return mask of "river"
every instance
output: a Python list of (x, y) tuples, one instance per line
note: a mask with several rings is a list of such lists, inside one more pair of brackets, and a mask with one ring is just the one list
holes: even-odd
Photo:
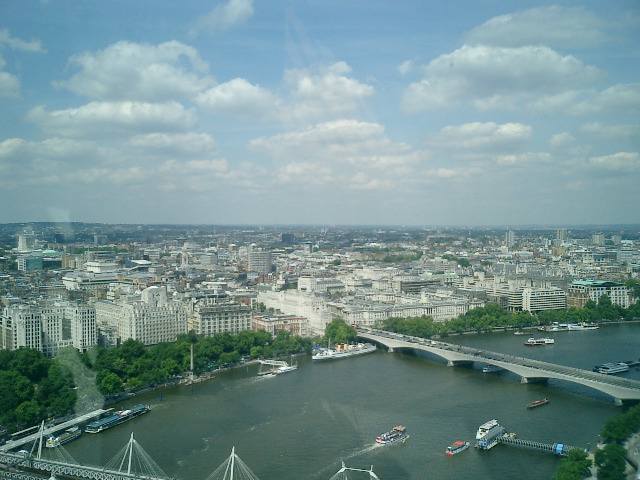
[[(549, 380), (548, 384), (522, 384), (511, 373), (483, 374), (480, 365), (473, 368), (447, 367), (442, 361), (380, 350), (372, 354), (325, 363), (312, 363), (310, 356), (297, 356), (298, 370), (285, 375), (257, 377), (257, 364), (219, 373), (214, 379), (189, 386), (181, 385), (143, 394), (119, 405), (124, 408), (140, 402), (152, 405), (152, 412), (97, 435), (87, 434), (63, 447), (80, 463), (105, 466), (127, 442), (132, 432), (138, 443), (168, 475), (185, 480), (204, 480), (226, 459), (234, 446), (236, 453), (261, 480), (329, 480), (344, 461), (348, 467), (372, 468), (380, 480), (444, 480), (465, 478), (538, 480), (551, 478), (557, 469), (559, 457), (500, 445), (487, 452), (471, 448), (451, 458), (443, 454), (447, 446), (457, 439), (473, 442), (478, 425), (495, 417), (506, 429), (521, 438), (548, 443), (562, 443), (585, 448), (595, 446), (604, 421), (621, 410), (610, 397), (577, 385)], [(591, 370), (594, 364), (640, 359), (640, 323), (605, 325), (600, 330), (550, 333), (557, 340), (553, 346), (524, 347), (526, 337), (507, 332), (447, 337), (449, 342)], [(399, 424), (407, 426), (411, 437), (402, 445), (375, 446), (375, 436)], [(528, 411), (525, 404), (546, 397), (550, 403)], [(634, 369), (619, 375), (640, 380), (640, 371)], [(351, 478), (369, 478), (356, 472)]]

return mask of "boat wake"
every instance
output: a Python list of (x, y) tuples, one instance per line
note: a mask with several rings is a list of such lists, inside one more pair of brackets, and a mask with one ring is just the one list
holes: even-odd
[(353, 451), (340, 456), (339, 460), (337, 460), (316, 473), (312, 476), (310, 480), (322, 479), (326, 479), (326, 472), (330, 471), (335, 469), (340, 463), (374, 450), (384, 446), (380, 444), (374, 443), (356, 449)]
[(358, 456), (369, 452), (381, 447), (383, 447), (383, 445), (376, 443), (372, 443), (374, 444), (367, 445), (363, 447), (356, 450), (350, 454), (347, 455), (342, 458), (343, 460), (347, 460)]

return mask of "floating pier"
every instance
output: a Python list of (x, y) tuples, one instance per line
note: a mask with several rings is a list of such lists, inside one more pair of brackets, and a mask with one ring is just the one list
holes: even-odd
[(516, 434), (507, 432), (502, 426), (498, 425), (497, 427), (493, 428), (483, 437), (477, 440), (476, 447), (482, 450), (488, 450), (499, 444), (518, 447), (561, 456), (566, 456), (570, 451), (576, 447), (560, 443), (555, 443), (551, 444), (517, 438)]

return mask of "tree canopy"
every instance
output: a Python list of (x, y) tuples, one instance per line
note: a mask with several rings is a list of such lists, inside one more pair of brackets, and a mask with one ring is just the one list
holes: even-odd
[(24, 348), (12, 351), (6, 350), (0, 351), (0, 426), (11, 432), (34, 424), (43, 419), (50, 417), (65, 415), (73, 410), (77, 397), (72, 376), (66, 368), (58, 363), (53, 359), (47, 359), (39, 350)]
[(98, 346), (83, 356), (84, 361), (96, 372), (96, 383), (99, 390), (103, 395), (114, 395), (126, 389), (134, 389), (164, 382), (173, 377), (185, 374), (191, 370), (191, 348), (193, 348), (193, 372), (199, 374), (209, 371), (219, 366), (238, 363), (244, 358), (254, 358), (280, 356), (304, 351), (310, 349), (312, 341), (295, 335), (285, 330), (279, 330), (275, 337), (263, 331), (242, 331), (235, 335), (223, 333), (205, 337), (191, 333), (178, 336), (176, 342), (166, 342), (146, 348), (139, 340), (126, 340), (120, 347), (107, 350)]
[(334, 345), (340, 343), (355, 343), (357, 340), (357, 333), (354, 327), (348, 324), (341, 318), (335, 318), (325, 327), (324, 341), (327, 345), (330, 343)]

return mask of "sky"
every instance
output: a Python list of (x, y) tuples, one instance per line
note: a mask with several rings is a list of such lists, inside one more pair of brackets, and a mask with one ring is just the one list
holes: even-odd
[(0, 0), (0, 222), (83, 222), (165, 224), (285, 224), (434, 226), (640, 224), (640, 3), (636, 0), (547, 2), (543, 1), (313, 0), (100, 0)]

